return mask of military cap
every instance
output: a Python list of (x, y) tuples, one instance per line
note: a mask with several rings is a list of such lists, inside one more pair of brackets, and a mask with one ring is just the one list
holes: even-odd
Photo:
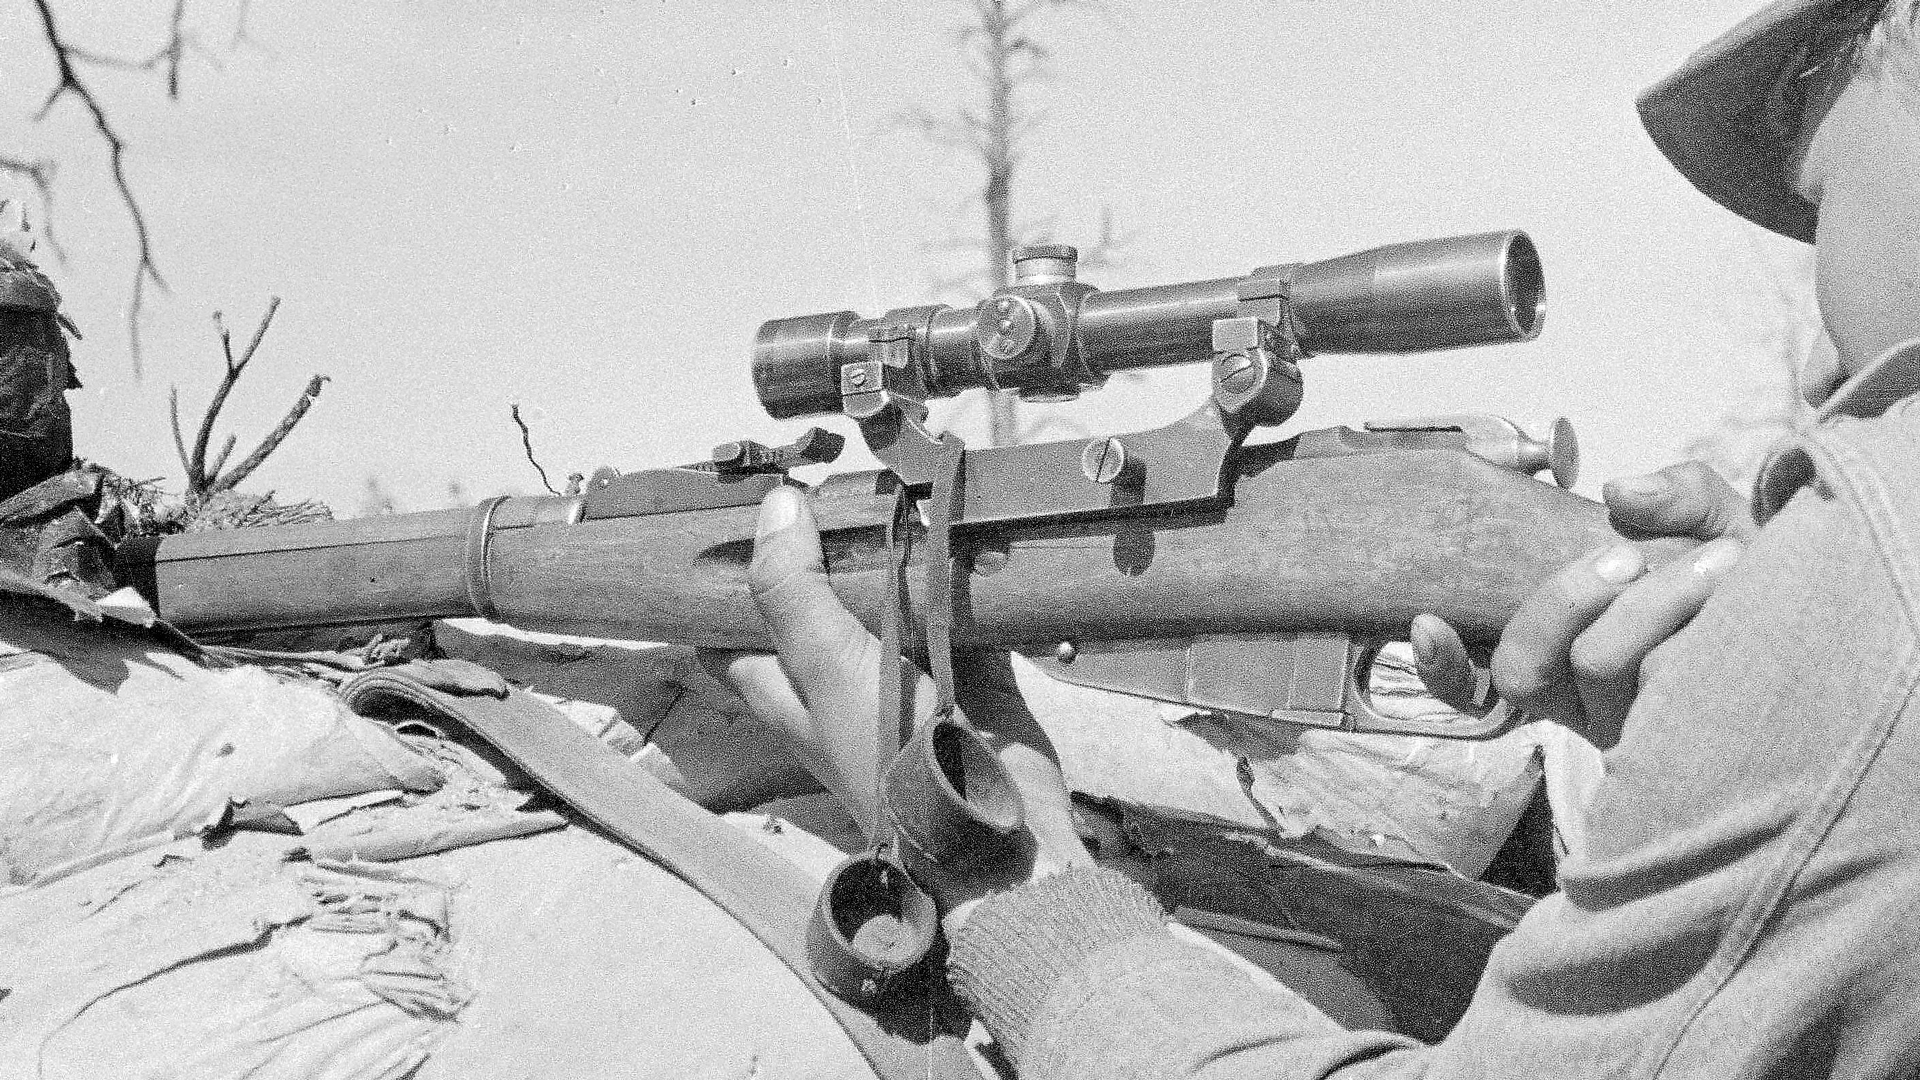
[(1691, 56), (1679, 69), (1643, 93), (1637, 103), (1644, 126), (1660, 150), (1690, 182), (1721, 205), (1774, 232), (1811, 243), (1817, 208), (1792, 188), (1792, 174), (1801, 120), (1809, 108), (1821, 108), (1850, 71), (1854, 48), (1888, 6), (1888, 0), (1776, 0)]

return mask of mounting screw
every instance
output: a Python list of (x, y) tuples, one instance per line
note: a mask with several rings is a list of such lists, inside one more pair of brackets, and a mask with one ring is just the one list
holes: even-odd
[(1219, 362), (1218, 386), (1222, 391), (1235, 395), (1245, 394), (1255, 389), (1259, 378), (1258, 366), (1247, 352), (1236, 352), (1222, 357)]
[(1118, 438), (1108, 436), (1090, 440), (1083, 449), (1081, 463), (1083, 474), (1091, 481), (1098, 484), (1137, 483), (1142, 471), (1141, 464), (1135, 455), (1130, 454), (1124, 443)]

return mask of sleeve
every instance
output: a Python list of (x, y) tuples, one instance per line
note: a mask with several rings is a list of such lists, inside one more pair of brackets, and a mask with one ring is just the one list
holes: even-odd
[(1170, 933), (1156, 899), (1111, 869), (1080, 869), (1020, 887), (984, 902), (954, 940), (948, 967), (955, 985), (1027, 1080), (1066, 1080), (1071, 1077), (1235, 1079), (1239, 1078), (1348, 1077), (1356, 1065), (1369, 1077), (1418, 1076), (1422, 1053), (1411, 1040), (1382, 1032), (1347, 1032), (1304, 1000), (1276, 986), (1258, 984), (1230, 961)]

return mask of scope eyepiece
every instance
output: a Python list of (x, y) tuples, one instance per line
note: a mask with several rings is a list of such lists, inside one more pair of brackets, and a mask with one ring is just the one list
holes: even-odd
[(1544, 322), (1544, 275), (1535, 246), (1524, 232), (1510, 231), (1411, 242), (1381, 247), (1294, 268), (1290, 296), (1301, 344), (1310, 353), (1404, 353), (1527, 340), (1537, 337)]
[[(1071, 248), (1024, 250), (1024, 277), (975, 308), (920, 307), (869, 320), (847, 311), (772, 320), (763, 324), (755, 340), (752, 365), (756, 389), (765, 410), (778, 420), (841, 410), (843, 366), (878, 358), (876, 335), (899, 345), (896, 314), (915, 313), (911, 358), (913, 383), (927, 397), (948, 397), (976, 387), (1021, 386), (1037, 371), (1032, 355), (1016, 364), (1003, 355), (1001, 322), (1025, 330), (993, 305), (998, 297), (1017, 296), (1042, 303), (1053, 357), (1039, 390), (1058, 397), (1061, 382), (1093, 387), (1114, 371), (1212, 361), (1212, 323), (1244, 314), (1247, 303), (1285, 297), (1293, 341), (1306, 353), (1406, 353), (1534, 339), (1544, 325), (1544, 275), (1537, 251), (1525, 232), (1510, 230), (1393, 244), (1317, 262), (1265, 267), (1243, 277), (1101, 292), (1073, 282)], [(1072, 290), (1065, 302), (1048, 303), (1048, 290)]]

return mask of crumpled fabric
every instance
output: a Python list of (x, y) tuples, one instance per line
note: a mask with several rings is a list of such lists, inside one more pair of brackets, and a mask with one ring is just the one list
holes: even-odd
[[(352, 716), (321, 688), (256, 668), (202, 669), (132, 627), (86, 622), (47, 600), (0, 599), (0, 839), (13, 862), (0, 897), (0, 1080), (124, 1076), (234, 1080), (488, 1080), (525, 1077), (830, 1078), (868, 1075), (856, 1050), (802, 983), (746, 930), (672, 873), (536, 805), (489, 756), (413, 719), (387, 724)], [(732, 822), (821, 878), (841, 853), (787, 818), (739, 815)], [(623, 724), (610, 708), (568, 701), (559, 706), (587, 730)], [(493, 674), (454, 663), (438, 674), (482, 694), (501, 685)]]
[[(1360, 735), (1325, 729), (1298, 729), (1204, 713), (1057, 681), (1016, 655), (1015, 672), (1021, 689), (1058, 749), (1070, 787), (1087, 794), (1194, 815), (1287, 838), (1315, 837), (1358, 853), (1443, 865), (1478, 878), (1505, 842), (1542, 779), (1541, 732), (1529, 724), (1490, 741), (1465, 741), (1423, 736)], [(1435, 719), (1453, 711), (1426, 694), (1413, 671), (1410, 651), (1404, 646), (1384, 648), (1372, 674), (1373, 705), (1399, 718)]]
[(426, 877), (355, 866), (330, 868), (284, 862), (283, 837), (242, 832), (217, 850), (189, 841), (117, 860), (0, 901), (0, 987), (0, 1079), (132, 1076), (202, 1080), (283, 1077), (304, 1080), (395, 1080), (416, 1070), (452, 1032), (448, 1022), (472, 995), (448, 964), (451, 887)]
[(9, 497), (0, 498), (0, 565), (43, 588), (78, 593), (88, 599), (98, 599), (114, 591), (116, 583), (111, 566), (114, 546), (96, 524), (104, 476), (98, 468), (83, 465), (55, 475)]
[(6, 600), (0, 608), (0, 893), (36, 885), (122, 854), (144, 850), (223, 823), (237, 807), (277, 807), (384, 788), (429, 792), (442, 783), (432, 762), (375, 722), (353, 717), (321, 688), (287, 682), (257, 668), (206, 669), (141, 635), (75, 623), (67, 613), (45, 602)]

